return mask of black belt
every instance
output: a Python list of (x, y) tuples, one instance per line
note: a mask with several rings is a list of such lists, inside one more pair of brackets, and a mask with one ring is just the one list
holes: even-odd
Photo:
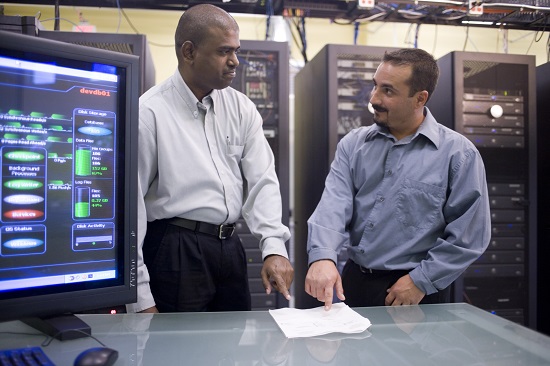
[(352, 263), (359, 267), (359, 269), (362, 273), (367, 274), (383, 274), (388, 273), (393, 271), (391, 270), (384, 270), (367, 268), (363, 266), (358, 264), (351, 260), (348, 260)]
[(362, 273), (377, 274), (381, 274), (390, 272), (390, 270), (383, 270), (367, 268), (360, 265), (359, 266), (360, 270)]
[(167, 221), (169, 222), (167, 223), (177, 226), (197, 232), (210, 235), (215, 236), (223, 240), (231, 237), (235, 230), (235, 224), (226, 224), (216, 225), (208, 223), (180, 218), (174, 218)]

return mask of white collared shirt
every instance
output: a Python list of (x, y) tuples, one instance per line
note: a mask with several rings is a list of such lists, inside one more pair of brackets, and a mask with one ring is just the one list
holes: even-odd
[(138, 250), (138, 302), (127, 306), (129, 312), (140, 311), (155, 305), (149, 286), (149, 274), (143, 260), (142, 247), (148, 221), (168, 218), (179, 217), (216, 224), (233, 223), (242, 215), (251, 231), (259, 240), (263, 258), (268, 255), (277, 254), (289, 258), (284, 243), (290, 238), (290, 231), (281, 222), (282, 205), (278, 179), (276, 175), (273, 153), (262, 131), (262, 119), (255, 106), (245, 95), (229, 87), (221, 90), (214, 90), (201, 101), (196, 98), (176, 70), (172, 77), (147, 91), (140, 99), (139, 135)]

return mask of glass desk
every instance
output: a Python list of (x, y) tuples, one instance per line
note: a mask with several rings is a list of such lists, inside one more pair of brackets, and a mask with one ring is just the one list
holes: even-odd
[[(398, 307), (355, 308), (357, 312), (370, 320), (372, 325), (366, 332), (353, 335), (333, 334), (321, 337), (302, 339), (287, 339), (267, 311), (215, 313), (137, 314), (100, 315), (78, 315), (91, 326), (93, 335), (108, 346), (119, 351), (119, 357), (115, 365), (151, 365), (155, 366), (174, 365), (242, 366), (273, 365), (287, 366), (330, 365), (449, 365), (550, 365), (550, 337), (546, 336), (467, 304), (442, 304)], [(46, 337), (19, 321), (0, 323), (0, 348), (11, 348), (40, 345)], [(82, 350), (100, 345), (90, 337), (75, 340), (61, 341), (54, 340), (43, 349), (57, 366), (72, 365), (75, 358)]]

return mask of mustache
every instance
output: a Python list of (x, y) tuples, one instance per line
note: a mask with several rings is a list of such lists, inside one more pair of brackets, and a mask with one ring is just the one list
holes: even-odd
[(387, 109), (384, 108), (378, 105), (372, 104), (373, 109), (378, 112), (387, 112)]

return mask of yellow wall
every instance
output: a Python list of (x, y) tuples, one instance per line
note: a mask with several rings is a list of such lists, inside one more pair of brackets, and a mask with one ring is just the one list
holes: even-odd
[[(490, 52), (535, 55), (537, 65), (549, 62), (546, 53), (547, 32), (536, 42), (542, 34), (533, 31), (501, 30), (492, 28), (424, 25), (420, 25), (417, 42), (417, 46), (431, 53), (437, 58), (454, 51)], [(139, 33), (147, 35), (155, 65), (157, 82), (163, 80), (173, 73), (176, 67), (176, 62), (173, 45), (173, 34), (181, 13), (176, 11), (125, 9), (124, 11), (131, 23)], [(97, 8), (61, 6), (60, 11), (60, 29), (69, 32), (82, 18), (96, 27), (97, 32), (120, 33), (136, 33), (124, 15), (114, 8)], [(407, 23), (377, 22), (360, 24), (357, 44), (375, 46), (404, 47), (413, 47), (416, 25)], [(324, 45), (329, 43), (340, 44), (353, 44), (354, 25), (341, 25), (333, 23), (329, 19), (306, 18), (307, 58), (312, 59)], [(240, 27), (240, 35), (242, 40), (265, 40), (266, 17), (261, 15), (233, 14)], [(6, 15), (38, 16), (45, 30), (54, 30), (54, 6), (16, 5), (4, 5)], [(298, 64), (303, 63), (303, 57), (290, 36), (291, 58)], [(468, 40), (464, 49), (467, 32)], [(292, 32), (297, 36), (294, 26)]]

